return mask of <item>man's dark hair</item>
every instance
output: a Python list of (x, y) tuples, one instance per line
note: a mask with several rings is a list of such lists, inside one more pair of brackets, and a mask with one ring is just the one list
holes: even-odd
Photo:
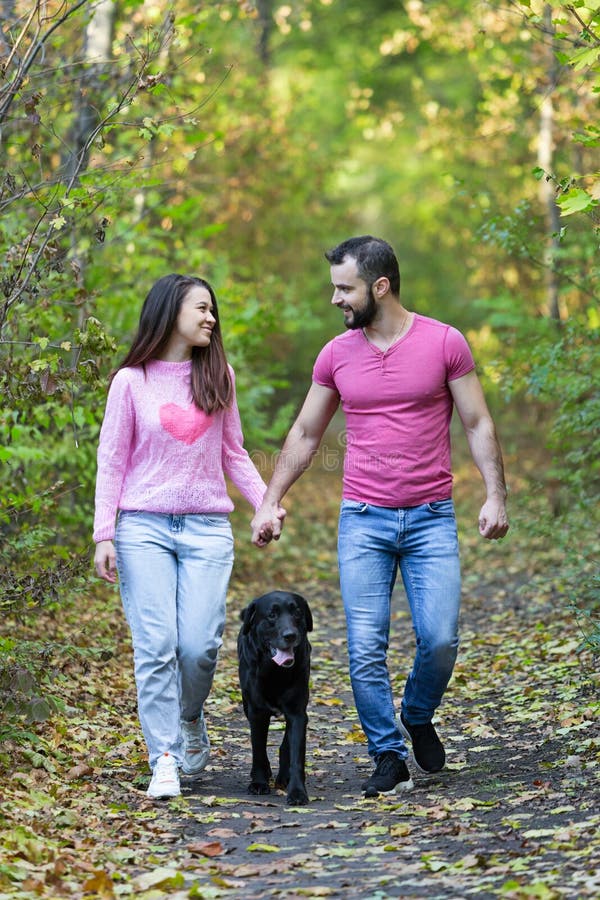
[(400, 287), (400, 275), (398, 262), (392, 247), (384, 240), (368, 235), (363, 235), (346, 240), (324, 254), (331, 265), (340, 265), (347, 256), (356, 260), (358, 275), (371, 287), (379, 277), (385, 277), (389, 280), (391, 293), (399, 297)]

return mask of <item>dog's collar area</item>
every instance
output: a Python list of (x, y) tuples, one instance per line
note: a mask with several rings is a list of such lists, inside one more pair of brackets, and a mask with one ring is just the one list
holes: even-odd
[(276, 665), (287, 668), (292, 667), (295, 661), (293, 648), (282, 650), (274, 647), (270, 647), (270, 651), (272, 660)]

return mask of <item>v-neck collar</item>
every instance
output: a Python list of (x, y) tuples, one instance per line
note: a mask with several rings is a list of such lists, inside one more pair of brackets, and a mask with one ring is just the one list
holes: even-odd
[(417, 314), (414, 313), (410, 324), (407, 330), (402, 334), (387, 348), (384, 351), (371, 341), (369, 339), (362, 328), (360, 330), (363, 338), (369, 347), (376, 355), (383, 356), (390, 354), (395, 349), (411, 334), (417, 318)]

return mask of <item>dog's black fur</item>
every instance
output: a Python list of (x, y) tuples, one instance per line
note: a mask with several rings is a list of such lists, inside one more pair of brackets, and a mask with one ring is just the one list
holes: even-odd
[[(271, 715), (282, 714), (285, 718), (285, 733), (279, 751), (279, 769), (274, 786), (287, 790), (287, 802), (291, 805), (302, 805), (308, 802), (305, 779), (306, 738), (311, 646), (307, 637), (313, 626), (312, 615), (307, 601), (299, 594), (276, 590), (255, 599), (241, 613), (242, 625), (238, 638), (239, 677), (244, 711), (250, 724), (252, 753), (251, 781), (247, 790), (252, 794), (269, 794), (271, 770), (267, 753), (267, 741)], [(288, 656), (293, 650), (293, 664), (279, 665), (274, 661), (275, 651), (283, 651)]]

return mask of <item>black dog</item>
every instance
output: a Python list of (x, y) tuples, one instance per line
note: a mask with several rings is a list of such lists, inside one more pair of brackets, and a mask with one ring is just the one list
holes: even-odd
[(279, 750), (279, 769), (274, 786), (287, 790), (287, 802), (291, 805), (301, 805), (309, 802), (305, 784), (305, 759), (311, 647), (306, 634), (313, 628), (311, 611), (305, 599), (298, 594), (285, 591), (272, 591), (254, 600), (241, 612), (242, 626), (238, 638), (239, 675), (244, 711), (250, 724), (252, 753), (251, 782), (248, 789), (251, 794), (269, 794), (269, 784), (272, 773), (267, 754), (267, 741), (271, 715), (282, 714), (285, 718), (285, 734)]

